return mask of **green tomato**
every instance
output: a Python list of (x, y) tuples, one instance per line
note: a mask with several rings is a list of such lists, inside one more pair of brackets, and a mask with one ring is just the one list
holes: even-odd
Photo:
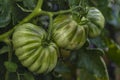
[(56, 17), (53, 22), (52, 35), (53, 40), (55, 41), (58, 46), (62, 48), (71, 50), (78, 49), (82, 47), (86, 41), (87, 38), (86, 33), (84, 27), (88, 25), (80, 25), (75, 21), (71, 15), (60, 15)]
[(87, 17), (89, 21), (87, 24), (88, 24), (89, 32), (88, 31), (88, 36), (92, 38), (95, 37), (99, 36), (101, 32), (104, 27), (105, 20), (103, 15), (102, 14), (98, 9), (94, 7), (90, 7), (89, 9), (88, 7), (88, 12)]
[(49, 42), (46, 41), (47, 37), (47, 32), (46, 34), (45, 30), (38, 26), (34, 25), (30, 23), (25, 23), (25, 24), (18, 26), (15, 30), (13, 34), (12, 41), (13, 39), (13, 45), (15, 49), (15, 53), (18, 58), (22, 64), (22, 65), (26, 67), (31, 71), (36, 73), (40, 73), (49, 72), (56, 66), (57, 60), (58, 48), (56, 44), (51, 41)]

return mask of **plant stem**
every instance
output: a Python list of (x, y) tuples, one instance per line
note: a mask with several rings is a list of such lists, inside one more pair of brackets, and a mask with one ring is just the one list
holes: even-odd
[(53, 16), (55, 15), (68, 13), (72, 12), (72, 10), (79, 8), (81, 7), (79, 6), (76, 7), (68, 10), (63, 10), (56, 12), (51, 12), (45, 11), (41, 11), (40, 14), (44, 14), (49, 16), (50, 19), (49, 22), (48, 35), (48, 42), (51, 38), (52, 32), (53, 20)]
[(34, 17), (39, 15), (42, 10), (41, 9), (43, 2), (43, 0), (38, 0), (38, 2), (35, 8), (32, 13), (22, 20), (18, 25), (20, 25), (27, 22), (33, 18)]
[(56, 12), (53, 12), (54, 15), (62, 14), (71, 12), (73, 10), (71, 9), (67, 10), (64, 10)]
[(0, 36), (0, 42), (4, 41), (13, 31), (13, 29), (12, 29), (7, 32), (1, 35)]
[(76, 69), (76, 79), (79, 80), (80, 80), (80, 69)]
[(53, 20), (53, 14), (50, 13), (49, 16), (50, 18), (48, 31), (48, 40), (52, 39), (51, 38), (52, 32)]
[[(12, 60), (12, 55), (13, 51), (12, 48), (12, 44), (9, 38), (7, 38), (3, 41), (5, 41), (5, 44), (6, 42), (9, 48), (8, 57), (8, 61), (11, 62)], [(8, 80), (9, 78), (9, 71), (6, 71), (5, 78), (5, 80)]]
[[(69, 13), (73, 11), (71, 10), (74, 10), (78, 8), (81, 8), (81, 6), (78, 6), (74, 8), (72, 8), (68, 10), (63, 10), (56, 12), (50, 12), (41, 10), (43, 2), (43, 0), (38, 0), (37, 6), (35, 8), (31, 14), (26, 17), (18, 24), (12, 29), (5, 33), (1, 35), (0, 36), (0, 42), (4, 41), (4, 39), (10, 36), (16, 27), (22, 24), (27, 22), (33, 18), (41, 14), (44, 14), (49, 16), (49, 18), (52, 14), (52, 16), (55, 15)], [(53, 22), (50, 22), (50, 26), (51, 24)]]
[(38, 9), (42, 9), (43, 1), (44, 0), (38, 0), (37, 5), (35, 8)]
[(72, 11), (76, 9), (81, 8), (81, 6), (76, 6), (76, 7), (66, 10), (62, 10), (57, 12), (53, 12), (53, 15), (63, 14), (72, 12)]
[(18, 80), (20, 80), (20, 75), (17, 71), (17, 76)]
[(8, 80), (9, 78), (9, 72), (7, 71), (5, 75), (5, 80)]
[(39, 15), (41, 11), (42, 3), (43, 5), (43, 0), (38, 0), (37, 6), (35, 8), (31, 14), (26, 17), (18, 24), (12, 29), (5, 33), (1, 35), (0, 36), (0, 42), (4, 41), (6, 38), (10, 36), (16, 27), (22, 24), (27, 22), (33, 18), (34, 17)]

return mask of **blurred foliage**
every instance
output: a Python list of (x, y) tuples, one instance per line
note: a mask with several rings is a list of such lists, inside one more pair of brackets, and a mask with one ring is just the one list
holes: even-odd
[[(1, 75), (0, 80), (4, 80), (4, 78), (6, 71), (10, 71), (10, 79), (8, 80), (109, 80), (108, 77), (107, 69), (106, 64), (104, 61), (103, 56), (107, 56), (107, 58), (118, 66), (120, 66), (120, 17), (120, 0), (44, 0), (43, 4), (42, 9), (48, 11), (56, 11), (65, 10), (75, 6), (78, 5), (85, 6), (83, 7), (90, 6), (94, 6), (98, 8), (103, 14), (106, 20), (105, 29), (103, 30), (101, 35), (93, 39), (88, 39), (88, 41), (80, 50), (76, 51), (71, 51), (65, 50), (67, 51), (61, 51), (61, 55), (60, 55), (58, 63), (56, 67), (51, 73), (45, 74), (35, 74), (30, 72), (24, 67), (21, 64), (15, 55), (13, 54), (12, 62), (8, 62), (7, 60), (8, 56), (8, 47), (5, 43), (0, 43), (0, 77)], [(12, 28), (17, 24), (35, 8), (37, 1), (38, 0), (0, 0), (0, 34), (3, 34)], [(44, 27), (47, 30), (49, 19), (47, 16), (39, 16), (31, 21), (32, 23), (37, 24)]]

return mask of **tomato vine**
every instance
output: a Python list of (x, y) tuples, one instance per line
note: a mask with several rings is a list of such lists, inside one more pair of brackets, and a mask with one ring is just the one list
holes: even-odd
[[(41, 75), (42, 74), (46, 74), (55, 78), (60, 78), (65, 76), (65, 80), (73, 79), (70, 77), (66, 77), (67, 76), (74, 75), (74, 78), (79, 80), (86, 79), (81, 76), (80, 72), (84, 72), (87, 76), (92, 76), (92, 78), (90, 79), (97, 80), (109, 80), (108, 75), (107, 68), (105, 63), (103, 59), (103, 55), (105, 55), (105, 51), (109, 56), (108, 52), (111, 54), (114, 47), (116, 50), (117, 48), (116, 53), (119, 53), (119, 47), (116, 47), (116, 45), (113, 45), (113, 41), (111, 40), (109, 44), (107, 43), (109, 39), (103, 40), (108, 47), (108, 51), (107, 53), (106, 50), (99, 49), (98, 45), (92, 44), (92, 39), (94, 44), (94, 39), (98, 38), (103, 39), (104, 34), (101, 34), (102, 30), (104, 30), (105, 23), (105, 19), (102, 12), (96, 7), (87, 6), (89, 1), (85, 0), (74, 0), (76, 1), (68, 0), (64, 0), (63, 2), (69, 6), (66, 8), (56, 10), (47, 10), (43, 9), (44, 4), (46, 4), (44, 0), (34, 0), (36, 1), (31, 0), (30, 2), (27, 0), (26, 1), (22, 0), (14, 0), (15, 2), (8, 4), (11, 5), (15, 5), (11, 7), (8, 9), (18, 8), (25, 13), (26, 17), (23, 17), (22, 20), (11, 23), (14, 18), (12, 16), (11, 21), (11, 22), (7, 23), (7, 25), (14, 25), (14, 27), (6, 32), (2, 34), (0, 34), (0, 42), (5, 42), (9, 50), (7, 51), (2, 51), (8, 53), (7, 55), (8, 59), (4, 62), (5, 70), (6, 68), (5, 76), (5, 80), (9, 80), (11, 72), (16, 72), (17, 80), (21, 80), (21, 76), (27, 76), (31, 76), (31, 73), (35, 76), (39, 74), (41, 74), (39, 75), (43, 77), (46, 75)], [(17, 72), (17, 62), (14, 63), (14, 53), (20, 63), (21, 66), (25, 68), (25, 75), (24, 73), (21, 75), (21, 73)], [(59, 4), (58, 8), (62, 6), (62, 1), (59, 0), (54, 2), (55, 6)], [(42, 23), (41, 18), (46, 18), (43, 16), (47, 16), (47, 24), (46, 21)], [(60, 71), (61, 66), (62, 64), (62, 68), (65, 68), (65, 72)], [(48, 6), (52, 5), (53, 4), (48, 3), (53, 1), (51, 0), (47, 2)], [(12, 13), (7, 13), (15, 17), (15, 12), (14, 14), (10, 11)], [(43, 28), (43, 24), (47, 25), (47, 29)], [(26, 68), (30, 72), (26, 72)], [(56, 75), (61, 75), (63, 76), (58, 76), (56, 77)], [(65, 73), (70, 73), (65, 75), (64, 76)], [(1, 7), (1, 3), (0, 1), (0, 5)], [(52, 74), (49, 75), (50, 72)], [(6, 5), (2, 5), (5, 6), (6, 8)], [(31, 78), (33, 79), (34, 80), (32, 76)], [(38, 22), (41, 21), (41, 23)], [(30, 7), (28, 6), (31, 5)], [(37, 5), (35, 6), (32, 5)], [(2, 13), (1, 11), (0, 14)], [(61, 60), (62, 57), (62, 62)], [(75, 65), (74, 67), (72, 66)], [(115, 60), (118, 63), (117, 61)]]
[(38, 0), (37, 6), (35, 8), (32, 12), (33, 13), (31, 13), (20, 22), (19, 21), (19, 25), (18, 23), (14, 28), (7, 32), (1, 35), (0, 36), (0, 41), (4, 41), (7, 37), (9, 37), (16, 27), (31, 20), (33, 18), (41, 14), (44, 14), (49, 16), (50, 18), (50, 22), (51, 20), (50, 24), (51, 26), (52, 22), (53, 21), (51, 21), (54, 15), (62, 14), (67, 13), (73, 12), (71, 11), (75, 9), (81, 8), (81, 6), (78, 6), (74, 8), (68, 9), (70, 10), (63, 10), (56, 12), (51, 12), (45, 11), (41, 9), (43, 2), (43, 0)]

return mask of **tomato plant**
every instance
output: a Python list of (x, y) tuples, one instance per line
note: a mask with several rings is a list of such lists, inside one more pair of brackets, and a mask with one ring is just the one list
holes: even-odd
[[(112, 6), (117, 5), (115, 6), (120, 7), (119, 1), (114, 3), (110, 1), (89, 0), (0, 0), (0, 65), (1, 63), (0, 70), (0, 80), (110, 80), (111, 76), (109, 75), (109, 71), (107, 68), (108, 64), (104, 58), (105, 56), (117, 66), (120, 66), (120, 46), (116, 43), (118, 39), (111, 36), (111, 31), (109, 30), (114, 30), (114, 34), (116, 29), (117, 29), (119, 33), (119, 23), (120, 19), (118, 19), (120, 11), (116, 10), (117, 11), (112, 12), (113, 8)], [(110, 29), (107, 24), (117, 26)], [(115, 20), (117, 24), (113, 23)], [(116, 17), (114, 18), (111, 17)]]

